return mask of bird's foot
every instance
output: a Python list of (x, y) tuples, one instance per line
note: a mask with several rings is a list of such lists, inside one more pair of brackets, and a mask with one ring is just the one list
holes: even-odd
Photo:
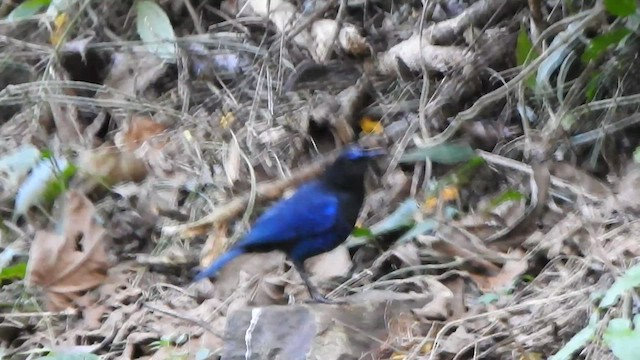
[(343, 301), (333, 300), (329, 299), (322, 295), (316, 286), (311, 282), (308, 274), (306, 271), (302, 262), (294, 260), (293, 263), (308, 289), (311, 299), (305, 301), (305, 303), (315, 303), (332, 304), (336, 304), (347, 303)]

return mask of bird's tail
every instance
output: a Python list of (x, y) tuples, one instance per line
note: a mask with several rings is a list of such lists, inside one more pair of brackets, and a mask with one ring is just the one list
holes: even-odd
[(244, 253), (246, 251), (242, 248), (238, 247), (239, 248), (233, 248), (221, 256), (208, 267), (200, 272), (194, 277), (193, 282), (196, 282), (206, 278), (212, 277), (214, 275), (229, 262), (238, 256)]

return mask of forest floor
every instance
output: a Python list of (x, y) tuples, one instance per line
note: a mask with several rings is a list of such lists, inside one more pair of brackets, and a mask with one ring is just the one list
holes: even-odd
[[(368, 0), (235, 0), (41, 1), (3, 1), (0, 6), (0, 231), (0, 358), (21, 359), (171, 359), (266, 358), (298, 359), (290, 351), (321, 359), (636, 359), (640, 339), (639, 297), (632, 289), (639, 287), (640, 119), (639, 15), (635, 1), (476, 0), (406, 1)], [(354, 141), (366, 147), (383, 147), (389, 155), (375, 162), (366, 180), (367, 196), (355, 230), (341, 247), (306, 262), (314, 280), (331, 299), (352, 299), (350, 305), (307, 305), (308, 294), (298, 274), (280, 253), (246, 255), (226, 267), (214, 281), (190, 282), (195, 270), (210, 263), (250, 228), (252, 222), (269, 204), (291, 193), (297, 185), (318, 175), (339, 150)], [(253, 322), (259, 308), (264, 320)]]

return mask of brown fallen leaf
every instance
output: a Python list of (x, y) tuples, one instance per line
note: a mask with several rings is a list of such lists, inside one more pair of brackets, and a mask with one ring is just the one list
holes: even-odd
[(455, 331), (447, 336), (445, 341), (442, 342), (442, 347), (439, 349), (443, 352), (449, 355), (455, 355), (464, 349), (470, 344), (477, 340), (478, 335), (470, 333), (467, 330), (464, 326), (459, 326)]
[[(227, 299), (232, 296), (244, 296), (244, 294), (251, 293), (251, 298), (257, 299), (255, 305), (263, 305), (272, 304), (273, 300), (266, 303), (257, 303), (258, 300), (263, 300), (272, 299), (273, 292), (271, 287), (275, 285), (272, 276), (274, 274), (282, 279), (282, 270), (285, 258), (284, 254), (280, 252), (271, 252), (269, 253), (262, 253), (244, 254), (228, 264), (219, 272), (214, 282), (214, 296), (219, 299)], [(280, 301), (283, 301), (283, 294), (280, 294)], [(266, 292), (268, 294), (257, 294)]]
[[(97, 149), (87, 150), (80, 153), (78, 161), (79, 167), (92, 176), (83, 187), (87, 192), (93, 189), (100, 183), (109, 186), (125, 182), (140, 182), (145, 179), (149, 171), (147, 160), (159, 157), (159, 153), (166, 144), (166, 139), (159, 136), (166, 130), (166, 126), (156, 122), (146, 116), (133, 116), (128, 126), (116, 134), (114, 140), (116, 146), (106, 143)], [(141, 149), (146, 143), (150, 146)], [(137, 151), (144, 150), (142, 155)]]
[(65, 196), (63, 213), (60, 226), (56, 232), (44, 231), (38, 231), (31, 246), (27, 271), (28, 283), (43, 287), (47, 295), (47, 308), (52, 311), (58, 311), (72, 306), (75, 300), (82, 296), (85, 291), (90, 290), (103, 283), (107, 276), (107, 271), (109, 267), (103, 237), (105, 230), (93, 222), (94, 206), (84, 195), (76, 191), (71, 191)]
[(448, 288), (453, 294), (453, 298), (450, 305), (451, 310), (451, 314), (448, 320), (455, 320), (460, 319), (467, 315), (467, 311), (465, 291), (465, 281), (463, 277), (457, 275), (449, 278), (441, 279), (440, 282)]
[(118, 183), (126, 182), (130, 181), (135, 182), (141, 182), (147, 175), (148, 169), (144, 161), (134, 156), (134, 154), (129, 152), (122, 152), (107, 143), (97, 149), (82, 151), (78, 157), (78, 164), (80, 168), (90, 176), (87, 180), (87, 185), (82, 187), (88, 192), (94, 188), (99, 184), (103, 184), (107, 186), (112, 186)]
[[(126, 128), (120, 131), (115, 135), (114, 140), (117, 146), (123, 151), (134, 151), (140, 148), (145, 142), (150, 141), (162, 134), (167, 129), (165, 125), (156, 122), (147, 116), (137, 115), (132, 117), (130, 122)], [(165, 145), (166, 141), (160, 141), (153, 144), (155, 149), (160, 149)]]
[(397, 243), (378, 257), (374, 262), (371, 267), (377, 271), (384, 269), (386, 265), (393, 264), (394, 266), (405, 267), (421, 266), (419, 255), (419, 250), (415, 243), (409, 242), (404, 243)]
[(216, 258), (222, 255), (228, 246), (227, 227), (227, 223), (219, 223), (214, 226), (214, 230), (210, 232), (204, 245), (200, 255), (200, 264), (202, 267), (206, 267), (212, 263)]
[(351, 258), (347, 246), (341, 245), (331, 251), (316, 256), (306, 261), (306, 266), (311, 275), (313, 280), (320, 283), (331, 280), (333, 278), (346, 276), (351, 268), (352, 264)]
[(413, 310), (414, 314), (421, 317), (432, 320), (445, 320), (449, 318), (451, 311), (451, 306), (454, 296), (453, 292), (439, 281), (434, 278), (426, 276), (424, 280), (428, 286), (430, 294), (433, 294), (433, 299), (422, 308)]
[(519, 259), (507, 260), (498, 274), (494, 276), (486, 276), (470, 273), (470, 277), (476, 282), (481, 290), (487, 292), (497, 292), (506, 287), (508, 287), (513, 283), (515, 279), (524, 273), (528, 268), (528, 262), (521, 250), (515, 250), (509, 254)]
[[(83, 131), (85, 127), (79, 117), (78, 107), (72, 103), (67, 104), (55, 102), (50, 102), (49, 106), (54, 124), (56, 128), (56, 134), (63, 144), (70, 145), (80, 144)], [(69, 75), (66, 70), (59, 65), (53, 65), (51, 71), (54, 80), (64, 81), (71, 80)], [(62, 96), (77, 97), (75, 90), (69, 88), (63, 89), (48, 87), (46, 91), (51, 92), (51, 96)]]
[(601, 181), (587, 172), (567, 162), (554, 162), (549, 165), (549, 170), (552, 175), (569, 183), (574, 185), (578, 189), (590, 194), (597, 196), (604, 199), (612, 195), (612, 192), (609, 185)]
[[(168, 65), (158, 57), (145, 51), (140, 47), (135, 47), (126, 52), (117, 52), (113, 54), (113, 61), (107, 77), (104, 82), (105, 87), (116, 90), (116, 91), (99, 92), (95, 97), (99, 99), (120, 100), (129, 97), (135, 97), (145, 92), (149, 86), (166, 72)], [(130, 75), (135, 73), (135, 77)]]
[(442, 226), (437, 237), (433, 237), (422, 235), (417, 237), (419, 242), (429, 245), (435, 251), (441, 254), (457, 258), (465, 259), (466, 263), (476, 271), (480, 271), (490, 274), (497, 274), (500, 268), (491, 261), (503, 261), (502, 254), (485, 247), (479, 242), (472, 242), (456, 228)]

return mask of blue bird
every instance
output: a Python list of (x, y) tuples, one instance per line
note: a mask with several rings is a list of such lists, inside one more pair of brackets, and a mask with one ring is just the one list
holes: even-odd
[(326, 303), (330, 301), (321, 294), (311, 281), (304, 267), (304, 261), (309, 258), (332, 250), (345, 241), (353, 230), (364, 199), (364, 179), (370, 159), (383, 155), (383, 151), (378, 149), (366, 150), (354, 145), (343, 151), (318, 179), (305, 183), (289, 198), (279, 201), (258, 218), (250, 231), (230, 249), (210, 265), (195, 276), (194, 282), (213, 276), (228, 263), (240, 255), (246, 253), (262, 253), (277, 250), (284, 252), (294, 265), (306, 285), (313, 300)]

